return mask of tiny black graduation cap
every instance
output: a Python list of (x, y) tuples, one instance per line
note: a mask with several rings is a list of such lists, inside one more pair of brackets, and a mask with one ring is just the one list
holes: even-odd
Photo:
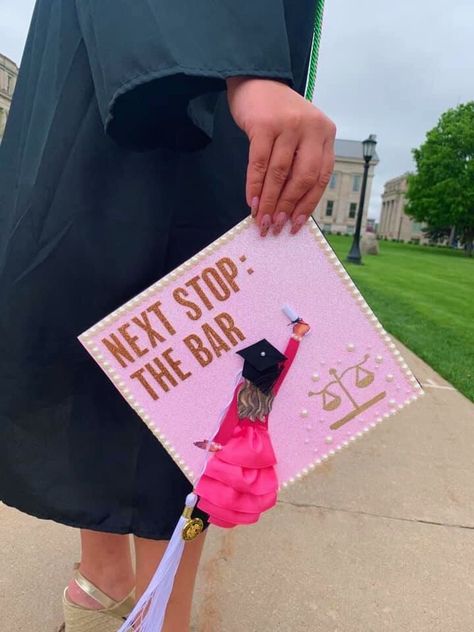
[(247, 379), (264, 393), (268, 394), (271, 390), (282, 370), (284, 361), (287, 357), (272, 345), (265, 339), (263, 339), (237, 352), (244, 360), (244, 364), (242, 373), (243, 377)]

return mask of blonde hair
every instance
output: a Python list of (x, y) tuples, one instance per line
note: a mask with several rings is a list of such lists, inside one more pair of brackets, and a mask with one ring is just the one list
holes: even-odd
[(247, 380), (245, 380), (244, 385), (240, 390), (238, 394), (238, 415), (240, 419), (244, 418), (248, 418), (252, 421), (258, 420), (263, 421), (266, 415), (270, 413), (275, 396), (271, 391), (267, 394), (264, 393), (253, 384)]

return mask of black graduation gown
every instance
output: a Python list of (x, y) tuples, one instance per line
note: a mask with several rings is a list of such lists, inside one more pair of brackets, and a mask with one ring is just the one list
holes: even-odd
[(225, 97), (225, 77), (248, 75), (284, 80), (302, 94), (310, 52), (315, 0), (179, 0), (37, 0), (7, 128), (0, 151), (0, 499), (28, 513), (82, 528), (168, 540), (191, 485), (76, 339), (81, 332), (204, 247), (248, 214), (244, 193), (248, 141), (231, 119)]

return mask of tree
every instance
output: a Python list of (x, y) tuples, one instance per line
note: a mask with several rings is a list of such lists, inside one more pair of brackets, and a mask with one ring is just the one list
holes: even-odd
[(418, 171), (408, 176), (407, 206), (405, 211), (418, 221), (425, 222), (431, 235), (449, 234), (459, 236), (468, 253), (472, 255), (474, 236), (474, 100), (448, 110), (441, 116), (437, 125), (427, 133), (425, 142), (418, 148), (412, 151)]

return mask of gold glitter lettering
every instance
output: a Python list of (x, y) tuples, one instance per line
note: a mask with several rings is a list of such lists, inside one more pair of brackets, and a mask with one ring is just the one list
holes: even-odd
[(127, 361), (131, 363), (135, 362), (133, 357), (116, 334), (112, 333), (110, 336), (111, 341), (106, 338), (101, 339), (103, 344), (111, 354), (112, 354), (122, 367), (127, 367)]
[(167, 380), (173, 387), (177, 386), (178, 382), (169, 370), (159, 358), (153, 358), (153, 363), (157, 366), (158, 370), (150, 363), (146, 363), (145, 367), (155, 380), (165, 392), (169, 392), (170, 388), (166, 381)]
[(157, 394), (151, 386), (146, 379), (143, 374), (145, 369), (141, 368), (129, 376), (132, 379), (137, 379), (140, 383), (145, 389), (155, 402), (159, 398)]
[(157, 316), (157, 317), (164, 326), (170, 335), (176, 334), (176, 331), (169, 321), (160, 309), (161, 303), (162, 302), (158, 301), (148, 307), (146, 311), (151, 312)]
[(184, 284), (188, 287), (192, 287), (201, 300), (205, 307), (209, 310), (213, 309), (213, 304), (209, 300), (205, 293), (202, 289), (199, 284), (200, 279), (198, 275), (196, 275)]
[(174, 290), (173, 295), (174, 299), (180, 304), (186, 307), (190, 307), (192, 311), (186, 311), (187, 316), (192, 320), (198, 320), (202, 315), (202, 311), (197, 304), (183, 298), (188, 296), (188, 292), (183, 288), (181, 287)]
[(137, 316), (132, 318), (132, 322), (134, 323), (146, 332), (147, 335), (152, 348), (154, 348), (158, 345), (156, 341), (160, 342), (164, 342), (165, 338), (158, 332), (154, 329), (153, 329), (146, 311), (142, 311), (140, 317)]
[(206, 337), (216, 356), (216, 357), (220, 357), (222, 354), (222, 352), (226, 352), (230, 350), (230, 347), (226, 343), (209, 324), (206, 323), (202, 325), (202, 329), (206, 336)]
[(235, 292), (239, 292), (240, 288), (234, 280), (238, 274), (238, 269), (236, 264), (228, 257), (225, 257), (216, 262), (216, 266), (229, 285)]
[(171, 357), (171, 353), (173, 352), (173, 348), (169, 348), (163, 351), (162, 355), (171, 368), (180, 380), (183, 381), (192, 375), (192, 373), (188, 371), (189, 372), (184, 373), (180, 367), (182, 362)]
[(229, 288), (221, 277), (218, 273), (214, 268), (205, 268), (202, 273), (202, 277), (207, 286), (217, 300), (222, 302), (226, 300), (230, 297), (231, 293)]
[(245, 336), (240, 329), (236, 326), (234, 321), (232, 317), (229, 313), (223, 312), (215, 317), (215, 321), (218, 325), (222, 332), (234, 347), (240, 341), (245, 340)]
[(117, 329), (119, 332), (131, 348), (134, 353), (139, 357), (141, 357), (150, 351), (146, 348), (142, 350), (138, 345), (136, 341), (140, 339), (138, 335), (132, 336), (128, 333), (127, 329), (130, 327), (130, 323), (126, 323)]
[(184, 344), (185, 344), (202, 367), (205, 367), (211, 363), (213, 359), (212, 354), (204, 345), (200, 338), (195, 334), (190, 334), (183, 340)]

